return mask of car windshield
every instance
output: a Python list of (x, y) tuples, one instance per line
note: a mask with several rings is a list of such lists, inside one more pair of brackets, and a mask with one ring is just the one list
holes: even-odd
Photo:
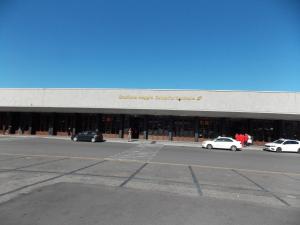
[(285, 141), (280, 139), (275, 141), (272, 143), (281, 144)]

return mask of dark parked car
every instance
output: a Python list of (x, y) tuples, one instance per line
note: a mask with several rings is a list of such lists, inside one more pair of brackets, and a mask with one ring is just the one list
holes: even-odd
[(74, 135), (72, 135), (71, 139), (74, 141), (83, 141), (96, 142), (100, 142), (98, 141), (102, 142), (103, 140), (103, 136), (100, 132), (92, 131), (85, 131)]

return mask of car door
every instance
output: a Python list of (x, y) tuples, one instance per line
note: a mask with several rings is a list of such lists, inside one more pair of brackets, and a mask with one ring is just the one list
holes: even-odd
[(288, 150), (289, 148), (289, 152), (297, 152), (299, 147), (299, 143), (296, 141), (288, 141), (290, 142), (289, 145)]
[(213, 144), (213, 147), (216, 148), (224, 148), (222, 147), (223, 145), (223, 139), (222, 138), (219, 138), (215, 139), (215, 140)]
[(228, 149), (230, 149), (232, 147), (233, 143), (233, 141), (231, 139), (225, 138), (223, 140), (223, 148)]
[(298, 150), (299, 143), (296, 141), (287, 141), (283, 143), (283, 146), (282, 151), (289, 152), (297, 152)]
[(86, 140), (87, 141), (91, 141), (92, 137), (94, 136), (93, 133), (94, 132), (89, 131), (88, 133), (87, 131)]
[(84, 137), (83, 138), (84, 134), (85, 133), (81, 132), (79, 133), (78, 133), (77, 137), (78, 141), (83, 141)]
[(88, 136), (88, 132), (83, 132), (81, 136), (81, 141), (88, 141), (89, 137)]

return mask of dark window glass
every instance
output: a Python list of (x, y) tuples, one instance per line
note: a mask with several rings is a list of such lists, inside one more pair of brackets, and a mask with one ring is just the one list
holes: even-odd
[(230, 139), (226, 138), (222, 139), (225, 141), (223, 142), (234, 142)]
[(193, 137), (194, 135), (195, 130), (195, 126), (194, 119), (192, 118), (186, 118), (182, 117), (184, 118), (175, 118), (173, 124), (173, 136), (188, 137)]
[(121, 120), (119, 115), (102, 115), (102, 125), (100, 129), (103, 133), (110, 134), (118, 134), (121, 126)]
[(224, 139), (220, 138), (219, 138), (214, 141), (216, 142), (224, 142)]
[(167, 117), (150, 117), (148, 121), (148, 134), (151, 135), (162, 136), (166, 136), (168, 135), (169, 125), (169, 121)]

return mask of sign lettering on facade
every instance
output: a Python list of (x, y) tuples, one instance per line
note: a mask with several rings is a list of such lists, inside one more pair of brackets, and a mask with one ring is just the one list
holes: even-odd
[(152, 96), (142, 95), (119, 95), (119, 99), (124, 100), (160, 100), (168, 100), (185, 101), (200, 101), (202, 98), (202, 96), (195, 96), (197, 97), (191, 96), (174, 96), (156, 95)]

